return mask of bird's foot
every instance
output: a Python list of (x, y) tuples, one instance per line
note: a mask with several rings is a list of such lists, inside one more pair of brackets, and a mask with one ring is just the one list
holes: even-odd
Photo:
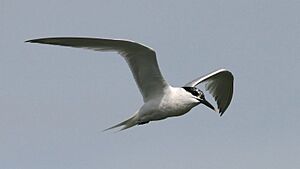
[(138, 125), (142, 125), (150, 122), (148, 121), (144, 122), (139, 122)]

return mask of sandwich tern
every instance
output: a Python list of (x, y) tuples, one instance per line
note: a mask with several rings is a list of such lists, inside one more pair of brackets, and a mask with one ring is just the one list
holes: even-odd
[[(149, 47), (133, 41), (120, 39), (107, 39), (97, 38), (75, 37), (52, 37), (48, 38), (40, 38), (26, 41), (25, 42), (46, 44), (72, 47), (89, 49), (97, 51), (114, 51), (119, 53), (126, 61), (129, 66), (139, 89), (143, 97), (144, 104), (128, 119), (118, 124), (104, 130), (104, 131), (122, 126), (121, 130), (127, 129), (136, 125), (140, 125), (159, 120), (165, 119), (169, 117), (180, 116), (188, 112), (194, 107), (200, 104), (204, 104), (211, 109), (217, 112), (222, 116), (228, 107), (232, 99), (233, 91), (233, 76), (231, 72), (225, 69), (220, 69), (204, 76), (197, 78), (181, 87), (173, 87), (169, 85), (160, 72), (155, 51)], [(206, 100), (203, 92), (195, 87), (199, 84), (205, 84), (205, 88), (213, 97), (217, 104), (217, 108), (216, 108)]]

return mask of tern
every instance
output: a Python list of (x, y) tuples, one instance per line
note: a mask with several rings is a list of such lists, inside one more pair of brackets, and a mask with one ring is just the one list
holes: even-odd
[[(222, 116), (228, 107), (232, 99), (233, 93), (233, 76), (231, 72), (225, 69), (220, 69), (201, 77), (197, 78), (181, 87), (174, 87), (168, 84), (161, 74), (156, 57), (156, 52), (151, 48), (139, 43), (130, 40), (116, 39), (90, 38), (86, 37), (52, 37), (48, 38), (40, 38), (26, 41), (26, 42), (35, 43), (46, 44), (89, 49), (97, 51), (114, 51), (119, 53), (126, 61), (129, 66), (138, 87), (142, 95), (144, 103), (133, 115), (124, 121), (106, 129), (104, 131), (116, 128), (121, 127), (120, 131), (138, 125), (149, 123), (151, 121), (156, 121), (166, 119), (166, 118), (184, 115), (197, 105), (202, 104), (217, 112)], [(217, 104), (217, 108), (216, 108), (206, 100), (203, 92), (195, 87), (199, 84), (205, 84), (205, 88), (213, 97)]]

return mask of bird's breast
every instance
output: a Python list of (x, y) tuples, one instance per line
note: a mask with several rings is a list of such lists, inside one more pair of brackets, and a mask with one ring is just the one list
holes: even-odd
[(159, 106), (159, 108), (166, 117), (179, 116), (180, 116), (188, 112), (193, 106), (190, 104), (185, 104), (184, 102), (180, 102), (180, 100), (168, 100), (164, 102), (163, 100)]
[(161, 120), (170, 117), (176, 116), (180, 116), (186, 113), (194, 107), (195, 105), (190, 104), (186, 104), (186, 103), (181, 101), (177, 99), (173, 99), (170, 97), (168, 98), (161, 98), (160, 100), (156, 100), (152, 102), (146, 103), (142, 108), (140, 112), (140, 117), (142, 121), (148, 121)]
[(199, 103), (195, 102), (192, 98), (187, 96), (187, 92), (183, 89), (179, 88), (170, 88), (169, 90), (165, 92), (162, 96), (152, 99), (147, 102), (140, 108), (138, 113), (139, 115), (140, 121), (150, 121), (161, 120), (169, 117), (176, 116), (180, 116), (186, 113)]

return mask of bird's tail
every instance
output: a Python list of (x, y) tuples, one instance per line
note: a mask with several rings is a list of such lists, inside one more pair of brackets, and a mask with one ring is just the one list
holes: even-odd
[(135, 114), (126, 120), (118, 124), (108, 128), (102, 131), (105, 131), (116, 128), (122, 126), (124, 126), (118, 131), (121, 131), (127, 129), (136, 125), (137, 123), (138, 125), (138, 121), (137, 114)]

